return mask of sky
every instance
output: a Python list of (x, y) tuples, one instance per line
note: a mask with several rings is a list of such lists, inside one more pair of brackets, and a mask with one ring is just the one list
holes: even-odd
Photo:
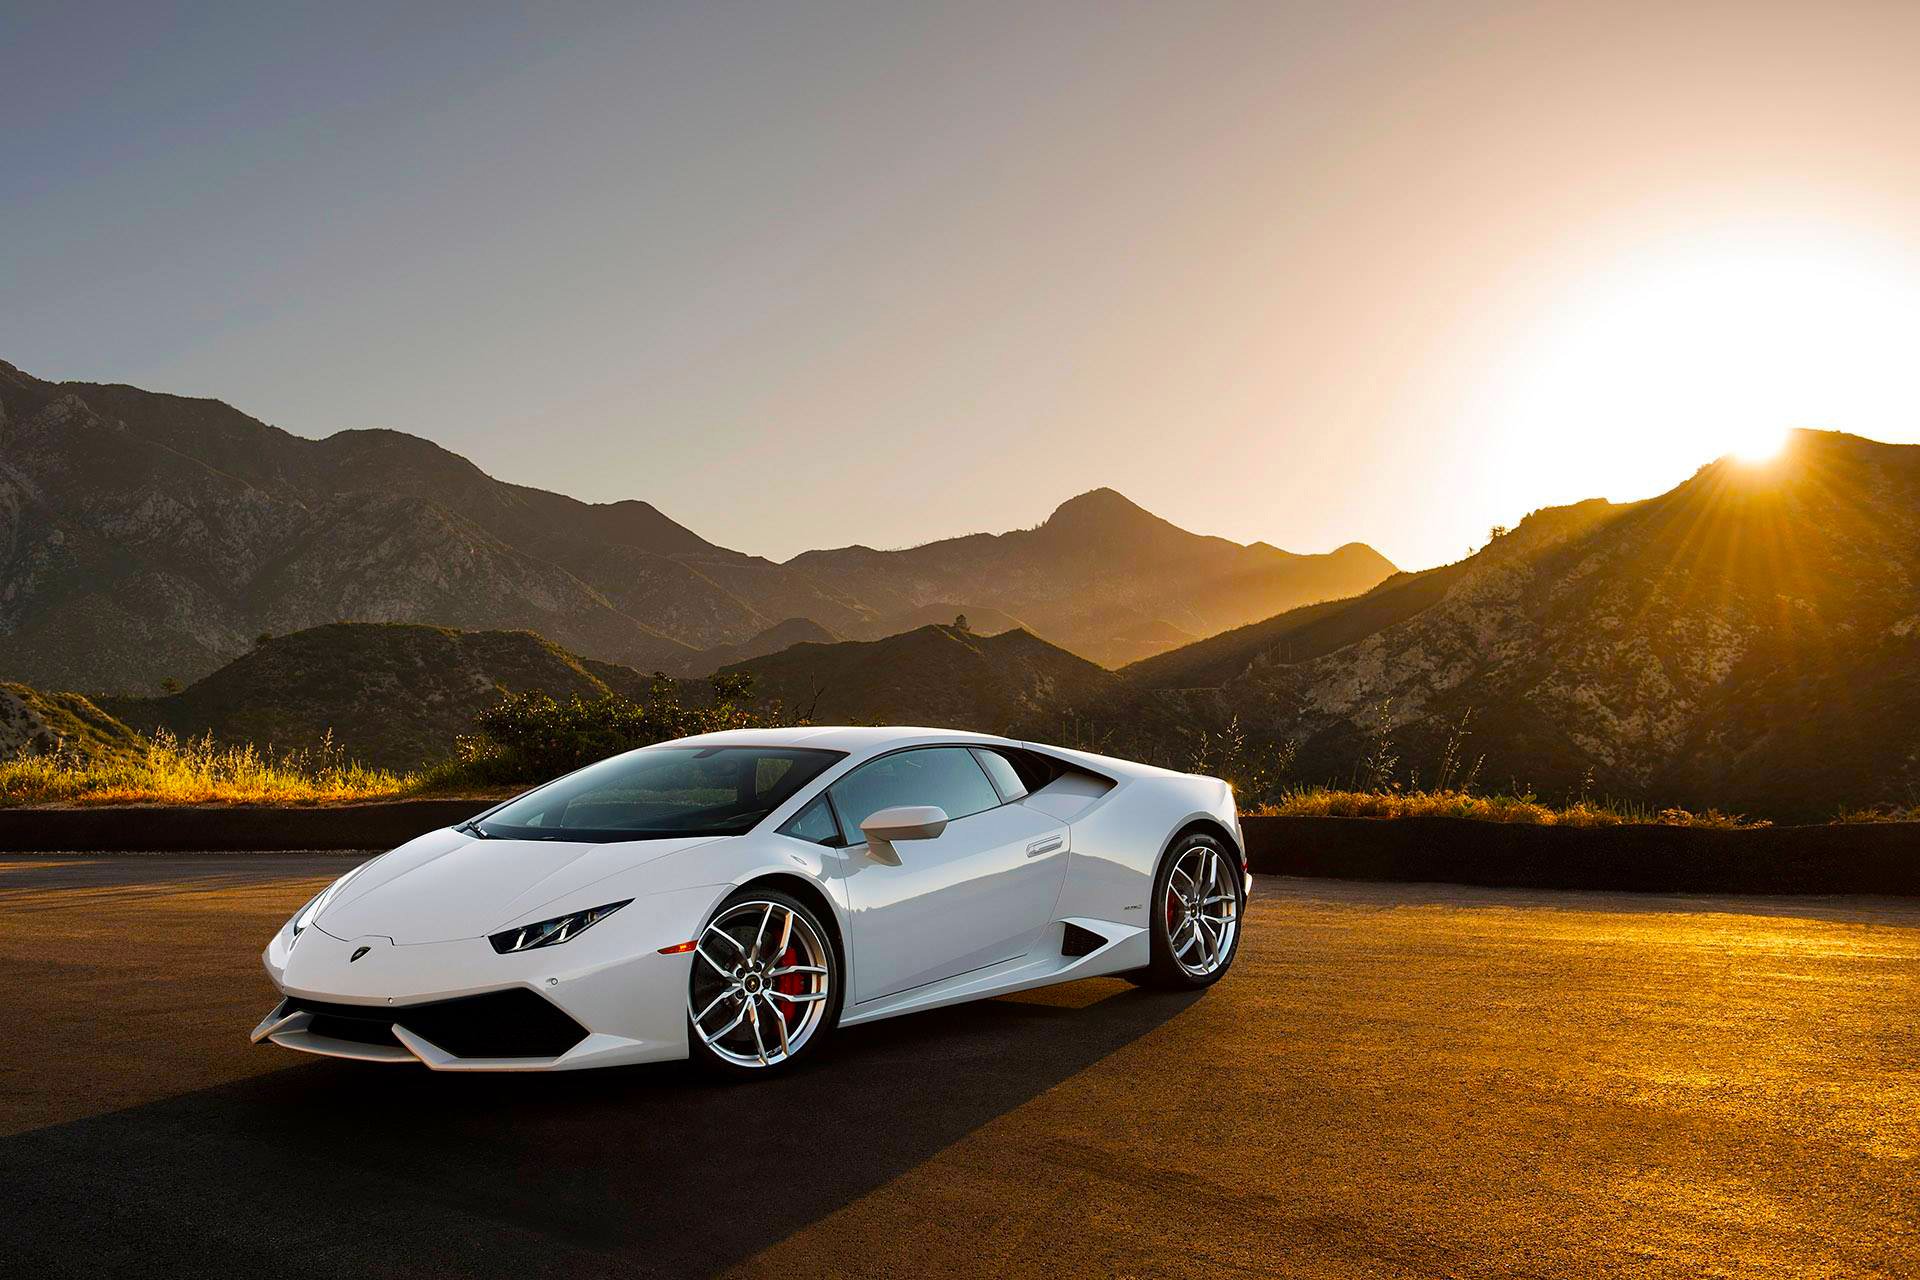
[(1790, 425), (1920, 440), (1920, 4), (1101, 3), (558, 5), (8, 5), (0, 20), (0, 357), (33, 374), (216, 397), (302, 436), (381, 425), (435, 439), (499, 477), (600, 501), (641, 497), (715, 542), (775, 558), (855, 542), (884, 547), (1036, 524), (1067, 497), (1104, 484), (1186, 528), (1307, 552), (1365, 540), (1406, 568), (1452, 561), (1534, 508), (1596, 496), (1628, 500), (1664, 491), (1721, 453), (1759, 450)]

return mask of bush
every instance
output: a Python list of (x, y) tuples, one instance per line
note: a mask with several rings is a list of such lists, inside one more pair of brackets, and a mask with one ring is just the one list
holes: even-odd
[(475, 720), (475, 733), (456, 739), (454, 761), (426, 777), (427, 786), (444, 786), (465, 783), (488, 785), (542, 781), (618, 753), (666, 740), (728, 729), (761, 727), (781, 723), (777, 707), (767, 712), (746, 702), (751, 686), (744, 677), (715, 677), (711, 704), (692, 705), (682, 700), (678, 686), (670, 679), (657, 680), (645, 702), (614, 696), (586, 700), (576, 695), (563, 704), (541, 693), (507, 694)]

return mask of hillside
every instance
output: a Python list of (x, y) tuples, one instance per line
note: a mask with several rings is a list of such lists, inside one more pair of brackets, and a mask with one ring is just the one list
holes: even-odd
[(1132, 721), (1237, 714), (1258, 732), (1301, 742), (1301, 773), (1313, 779), (1346, 779), (1367, 752), (1381, 706), (1387, 705), (1395, 753), (1431, 781), (1450, 727), (1471, 711), (1468, 757), (1485, 756), (1482, 780), (1558, 794), (1587, 782), (1604, 794), (1789, 818), (1825, 819), (1842, 803), (1911, 802), (1920, 780), (1920, 449), (1829, 433), (1797, 432), (1786, 455), (1766, 467), (1720, 460), (1663, 496), (1624, 507), (1595, 502), (1540, 512), (1468, 560), (1422, 575), (1402, 575), (1351, 601), (1285, 614), (1127, 669), (1130, 697), (1114, 715)]
[(73, 693), (45, 693), (18, 683), (0, 683), (0, 759), (9, 758), (21, 752), (44, 753), (60, 748), (91, 758), (107, 757), (139, 750), (145, 745), (139, 735), (81, 695)]
[(781, 701), (788, 713), (817, 723), (916, 723), (989, 732), (1038, 731), (1067, 712), (1105, 700), (1119, 687), (1118, 677), (1098, 666), (1018, 629), (987, 637), (948, 626), (930, 626), (876, 641), (797, 645), (779, 653), (725, 669), (753, 675), (755, 696)]
[[(214, 401), (158, 395), (126, 387), (44, 383), (0, 365), (0, 635), (6, 636), (4, 675), (42, 686), (153, 690), (165, 676), (189, 680), (244, 652), (259, 631), (287, 632), (340, 619), (428, 621), (453, 626), (533, 628), (608, 658), (645, 666), (678, 666), (696, 651), (692, 640), (666, 636), (563, 566), (528, 550), (535, 531), (576, 522), (597, 528), (618, 523), (636, 539), (661, 541), (663, 516), (637, 503), (615, 513), (500, 483), (434, 445), (393, 432), (344, 432), (320, 442), (293, 437)], [(669, 566), (654, 614), (673, 621), (701, 612), (696, 600), (672, 593), (687, 571)]]
[(590, 666), (557, 645), (528, 632), (469, 632), (412, 624), (334, 624), (272, 639), (173, 696), (106, 699), (111, 712), (143, 734), (162, 727), (186, 738), (211, 732), (217, 740), (309, 749), (329, 731), (350, 757), (381, 767), (410, 768), (448, 756), (454, 740), (503, 691), (541, 691), (555, 698), (642, 695), (650, 680), (634, 670), (596, 662)]
[(884, 619), (920, 619), (935, 602), (966, 601), (940, 609), (975, 614), (994, 609), (1051, 641), (1105, 665), (1116, 666), (1303, 604), (1362, 593), (1395, 571), (1393, 565), (1371, 549), (1355, 543), (1323, 555), (1296, 555), (1259, 543), (1249, 545), (1193, 534), (1151, 514), (1110, 489), (1098, 489), (1065, 502), (1040, 527), (996, 535), (977, 534), (892, 552), (855, 547), (805, 553), (788, 563), (858, 599)]
[(778, 652), (800, 643), (833, 644), (846, 638), (815, 622), (804, 618), (790, 618), (737, 644), (715, 646), (700, 652), (695, 670), (702, 675), (708, 675), (724, 667)]
[(595, 504), (493, 478), (456, 453), (395, 430), (344, 430), (319, 441), (290, 435), (216, 400), (165, 395), (117, 384), (43, 382), (0, 362), (0, 676), (40, 686), (152, 694), (169, 678), (189, 682), (246, 653), (259, 632), (290, 633), (337, 621), (415, 622), (473, 630), (530, 629), (603, 662), (693, 676), (793, 641), (796, 619), (830, 637), (875, 638), (964, 614), (984, 633), (1025, 625), (1108, 663), (1139, 657), (1303, 602), (1362, 591), (1392, 569), (1365, 547), (1308, 557), (1186, 533), (1104, 489), (1065, 504), (1039, 529), (957, 539), (897, 553), (853, 548), (778, 563), (714, 545), (642, 500)]

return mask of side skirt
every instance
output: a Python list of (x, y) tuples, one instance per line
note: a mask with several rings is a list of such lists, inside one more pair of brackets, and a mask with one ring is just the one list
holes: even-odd
[[(851, 1026), (909, 1013), (1090, 977), (1124, 972), (1147, 965), (1151, 957), (1146, 929), (1105, 920), (1073, 918), (1057, 922), (1042, 935), (1043, 941), (1024, 956), (842, 1011), (839, 1026)], [(1071, 924), (1107, 939), (1104, 945), (1081, 956), (1060, 955), (1065, 926)]]

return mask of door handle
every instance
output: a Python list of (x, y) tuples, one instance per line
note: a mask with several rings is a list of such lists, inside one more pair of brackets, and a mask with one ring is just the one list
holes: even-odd
[(1064, 843), (1063, 837), (1055, 835), (1032, 842), (1026, 848), (1027, 857), (1039, 856), (1059, 849)]

